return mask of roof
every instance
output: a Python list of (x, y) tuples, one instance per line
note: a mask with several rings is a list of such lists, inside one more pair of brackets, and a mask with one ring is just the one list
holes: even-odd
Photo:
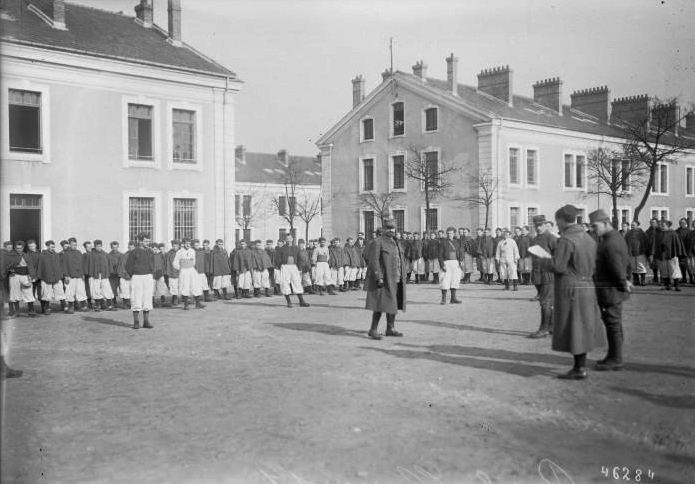
[(65, 3), (65, 22), (67, 30), (54, 29), (28, 7), (33, 5), (43, 12), (48, 12), (51, 0), (3, 0), (0, 14), (0, 39), (5, 42), (38, 46), (46, 49), (67, 51), (107, 58), (234, 78), (236, 74), (200, 53), (185, 43), (178, 47), (167, 41), (167, 32), (155, 25), (147, 29), (132, 16), (69, 3)]
[[(284, 184), (287, 177), (287, 167), (277, 154), (255, 153), (245, 152), (244, 161), (237, 157), (235, 163), (236, 182), (272, 184)], [(289, 165), (295, 168), (300, 175), (297, 181), (297, 185), (312, 185), (321, 186), (321, 163), (319, 157), (295, 156), (289, 155)]]

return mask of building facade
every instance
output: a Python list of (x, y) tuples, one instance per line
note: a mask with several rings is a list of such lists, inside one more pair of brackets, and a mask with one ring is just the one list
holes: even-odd
[[(369, 95), (365, 95), (365, 79), (358, 75), (353, 81), (353, 109), (327, 131), (317, 143), (321, 152), (323, 177), (322, 187), (327, 209), (324, 215), (324, 228), (327, 233), (348, 234), (361, 230), (371, 231), (378, 223), (376, 210), (364, 203), (365, 196), (391, 194), (390, 213), (401, 230), (415, 231), (450, 226), (475, 228), (487, 225), (491, 227), (528, 225), (536, 214), (552, 215), (562, 205), (570, 203), (580, 208), (580, 221), (586, 221), (588, 213), (598, 208), (611, 209), (610, 197), (594, 195), (587, 169), (587, 156), (598, 147), (619, 149), (624, 142), (624, 134), (611, 120), (611, 113), (634, 112), (650, 101), (645, 95), (611, 101), (609, 88), (601, 87), (573, 92), (571, 107), (562, 103), (562, 81), (558, 78), (545, 79), (534, 84), (534, 98), (515, 95), (512, 90), (514, 72), (507, 66), (484, 70), (479, 73), (477, 87), (458, 83), (457, 59), (453, 54), (447, 58), (447, 81), (427, 77), (427, 65), (420, 61), (414, 65), (412, 73), (386, 71), (382, 75), (382, 81)], [(654, 190), (639, 217), (643, 223), (652, 216), (672, 218), (693, 217), (695, 210), (695, 152), (689, 150), (674, 163), (660, 166)], [(452, 189), (435, 197), (426, 221), (423, 183), (408, 175), (414, 161), (435, 171), (456, 168), (446, 178)], [(469, 197), (478, 198), (481, 191), (479, 184), (486, 174), (498, 183), (490, 207), (468, 202)], [(642, 195), (639, 189), (619, 201), (620, 218), (630, 221)], [(681, 135), (692, 138), (695, 147), (695, 124), (690, 116), (681, 128)]]
[(183, 237), (234, 238), (234, 99), (241, 85), (235, 74), (182, 42), (180, 0), (168, 0), (168, 31), (154, 25), (152, 0), (141, 0), (135, 7), (136, 17), (70, 4), (60, 0), (18, 1), (3, 1), (1, 49), (2, 84), (1, 201), (0, 229), (4, 239), (47, 241), (75, 236), (82, 240), (127, 241), (143, 230), (159, 241)]
[(235, 158), (236, 169), (235, 180), (235, 240), (270, 240), (284, 239), (285, 234), (291, 233), (290, 218), (293, 222), (295, 240), (300, 239), (310, 240), (319, 238), (322, 233), (321, 164), (320, 157), (293, 156), (286, 150), (281, 150), (276, 154), (246, 152), (244, 146), (237, 146)]

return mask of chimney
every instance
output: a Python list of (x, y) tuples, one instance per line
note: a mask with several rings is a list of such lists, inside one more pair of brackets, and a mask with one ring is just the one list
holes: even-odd
[(575, 91), (571, 94), (571, 108), (573, 109), (595, 117), (602, 122), (608, 123), (611, 111), (610, 95), (610, 91), (607, 86), (601, 86)]
[(362, 75), (358, 75), (352, 80), (353, 88), (353, 108), (354, 108), (361, 104), (365, 97), (365, 80)]
[(695, 112), (691, 112), (685, 115), (685, 130), (691, 133), (695, 134)]
[(446, 58), (447, 66), (447, 91), (453, 95), (458, 96), (458, 79), (457, 81), (458, 73), (458, 59), (452, 52), (451, 55)]
[(677, 135), (678, 135), (680, 114), (679, 106), (677, 102), (673, 101), (674, 102), (660, 104), (653, 106), (651, 113), (651, 123), (661, 131), (666, 130), (670, 131)]
[(562, 82), (559, 77), (555, 77), (539, 81), (533, 85), (534, 95), (534, 102), (544, 106), (562, 115)]
[(290, 157), (289, 152), (285, 149), (281, 149), (278, 153), (278, 159), (285, 167), (289, 166)]
[(66, 30), (65, 17), (65, 4), (64, 0), (51, 0), (48, 4), (46, 14), (49, 16), (52, 23), (52, 27), (59, 30)]
[(419, 60), (412, 66), (413, 74), (418, 77), (423, 81), (426, 81), (427, 73), (427, 64), (425, 64), (423, 60)]
[(237, 160), (242, 164), (246, 164), (246, 148), (242, 145), (238, 145), (235, 149), (235, 161)]
[(648, 94), (633, 96), (619, 98), (611, 102), (611, 109), (610, 122), (614, 124), (624, 121), (636, 123), (640, 124), (644, 122), (649, 118), (650, 106), (650, 100)]
[(505, 102), (512, 106), (513, 102), (512, 75), (513, 71), (507, 65), (483, 70), (478, 74), (478, 90)]
[(153, 9), (152, 0), (140, 0), (140, 3), (135, 7), (136, 17), (138, 19), (141, 21), (144, 27), (149, 28), (152, 26), (153, 20)]
[(388, 80), (388, 79), (392, 77), (392, 70), (389, 68), (388, 68), (381, 74), (382, 76), (382, 81), (384, 82)]
[(175, 46), (181, 46), (181, 0), (168, 0), (168, 38), (167, 40)]

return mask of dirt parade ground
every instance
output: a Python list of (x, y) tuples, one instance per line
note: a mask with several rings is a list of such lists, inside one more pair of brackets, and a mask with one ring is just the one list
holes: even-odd
[[(364, 308), (365, 292), (358, 291), (332, 296), (308, 296), (312, 308), (286, 308), (282, 297), (213, 302), (202, 310), (154, 309), (152, 330), (132, 330), (130, 311), (106, 312), (16, 319), (3, 323), (13, 345), (7, 362), (25, 373), (21, 378), (3, 380), (2, 482), (203, 483), (570, 483), (645, 482), (682, 484), (695, 482), (695, 361), (693, 357), (695, 318), (695, 288), (686, 286), (681, 293), (660, 291), (656, 286), (639, 287), (625, 309), (625, 372), (591, 372), (587, 381), (563, 381), (555, 376), (571, 368), (571, 356), (550, 351), (550, 339), (532, 340), (525, 336), (538, 328), (539, 310), (532, 286), (522, 286), (518, 292), (504, 291), (501, 286), (465, 285), (459, 292), (463, 305), (440, 305), (437, 285), (408, 285), (408, 311), (398, 316), (396, 327), (406, 335), (377, 341), (366, 338), (370, 315)], [(590, 366), (605, 354), (602, 349), (589, 354)]]

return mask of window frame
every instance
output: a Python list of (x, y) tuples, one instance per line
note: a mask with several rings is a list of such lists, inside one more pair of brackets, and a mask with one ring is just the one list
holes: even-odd
[[(124, 96), (121, 97), (122, 109), (122, 161), (123, 167), (128, 168), (146, 168), (160, 170), (162, 165), (161, 140), (161, 103), (159, 100), (141, 95), (139, 96)], [(129, 126), (128, 122), (129, 118), (129, 104), (136, 104), (152, 107), (152, 160), (136, 159), (131, 159), (129, 155)]]
[[(408, 178), (405, 173), (405, 170), (407, 162), (407, 151), (395, 151), (388, 154), (388, 158), (389, 162), (388, 164), (389, 188), (389, 192), (403, 193), (407, 192), (407, 186)], [(395, 169), (394, 158), (397, 156), (403, 156), (404, 161), (403, 172), (403, 188), (398, 189), (394, 187), (394, 183)]]
[[(199, 104), (180, 101), (168, 101), (166, 107), (166, 156), (168, 169), (173, 170), (195, 171), (202, 172), (204, 168), (204, 159), (203, 155), (204, 151), (203, 110), (203, 106)], [(173, 124), (173, 112), (175, 109), (195, 112), (195, 133), (194, 148), (196, 157), (195, 161), (175, 161), (173, 155), (174, 142), (173, 137), (174, 133)]]
[[(521, 188), (523, 185), (522, 181), (525, 176), (525, 170), (521, 167), (525, 162), (525, 158), (523, 155), (524, 151), (520, 145), (516, 144), (510, 144), (507, 146), (506, 169), (507, 186), (510, 188)], [(511, 171), (511, 150), (517, 150), (517, 170), (518, 182), (512, 182)]]
[[(360, 143), (371, 143), (375, 141), (375, 128), (374, 117), (370, 116), (366, 116), (361, 118), (359, 123), (360, 139)], [(365, 137), (364, 122), (370, 120), (371, 120), (372, 124), (372, 138), (368, 139)]]
[(359, 215), (359, 223), (360, 231), (365, 234), (365, 238), (367, 241), (371, 237), (371, 233), (367, 233), (365, 223), (365, 213), (371, 212), (373, 215), (373, 226), (375, 231), (378, 227), (377, 220), (378, 217), (375, 211), (372, 208), (364, 207), (360, 208)]
[[(420, 209), (420, 231), (421, 233), (425, 231), (430, 232), (431, 230), (426, 227), (426, 217), (425, 212), (427, 207), (423, 205)], [(430, 209), (437, 209), (437, 231), (442, 228), (441, 219), (442, 221), (441, 205), (439, 204), (430, 203)]]
[[(564, 150), (562, 156), (562, 168), (561, 185), (563, 191), (582, 192), (587, 192), (588, 188), (587, 169), (587, 154), (581, 151), (574, 151)], [(582, 175), (583, 181), (583, 187), (577, 187), (577, 182), (576, 178), (577, 170), (577, 157), (584, 157), (584, 162)], [(566, 186), (565, 183), (566, 157), (571, 155), (571, 186)]]
[[(406, 136), (406, 128), (405, 105), (405, 101), (398, 99), (390, 103), (390, 111), (389, 118), (390, 122), (389, 127), (389, 138), (402, 138)], [(403, 105), (403, 134), (395, 134), (395, 125), (394, 106), (399, 103)]]
[(579, 216), (581, 211), (583, 211), (583, 218), (582, 222), (577, 221), (577, 223), (588, 223), (589, 210), (586, 204), (575, 204), (575, 205), (578, 210), (578, 218)]
[(402, 232), (406, 230), (408, 223), (408, 210), (406, 205), (399, 204), (389, 207), (389, 215), (391, 219), (395, 220), (394, 211), (403, 211), (403, 228)]
[[(689, 163), (684, 164), (684, 196), (687, 198), (695, 198), (695, 164)], [(688, 173), (689, 169), (691, 173), (690, 187), (688, 187)], [(689, 195), (688, 193), (688, 188), (692, 189)]]
[[(358, 188), (358, 193), (361, 194), (372, 193), (376, 193), (377, 181), (376, 156), (369, 154), (368, 155), (360, 156), (358, 160), (358, 171), (359, 169), (358, 180), (359, 185)], [(372, 190), (364, 190), (364, 161), (371, 159), (373, 163), (373, 185)]]
[(151, 240), (162, 240), (163, 229), (162, 222), (163, 213), (162, 198), (161, 192), (144, 190), (127, 190), (122, 192), (123, 199), (122, 203), (123, 215), (122, 214), (123, 223), (122, 230), (123, 236), (122, 240), (126, 241), (130, 240), (129, 235), (129, 222), (130, 198), (154, 198), (154, 233), (151, 234)]
[[(440, 111), (439, 106), (430, 104), (422, 109), (421, 120), (422, 134), (426, 134), (437, 133), (439, 132), (440, 121), (439, 112)], [(434, 109), (436, 113), (436, 128), (432, 130), (427, 130), (427, 110)]]
[(199, 192), (177, 191), (179, 192), (168, 192), (167, 194), (168, 206), (167, 204), (168, 212), (167, 232), (170, 240), (174, 238), (174, 199), (196, 199), (197, 203), (197, 211), (196, 215), (197, 219), (197, 223), (196, 238), (202, 238), (201, 234), (205, 234), (204, 219), (204, 194)]
[[(524, 225), (523, 221), (524, 215), (522, 204), (517, 202), (512, 202), (507, 205), (507, 223), (506, 225), (509, 230), (513, 232), (514, 227), (518, 226), (522, 226)], [(518, 209), (518, 224), (512, 224), (512, 209), (516, 209), (514, 208)]]
[(522, 225), (528, 225), (526, 226), (532, 227), (533, 225), (533, 221), (532, 217), (529, 217), (529, 209), (535, 209), (536, 211), (536, 215), (540, 214), (541, 212), (540, 205), (535, 203), (529, 203), (531, 204), (526, 204), (525, 208), (524, 213), (526, 220), (526, 222)]
[[(655, 211), (659, 212), (659, 216), (655, 218), (660, 221), (663, 219), (670, 220), (670, 208), (666, 206), (651, 206), (649, 210), (650, 216), (650, 220), (655, 217), (651, 217), (653, 211)], [(662, 212), (666, 211), (666, 216), (664, 217), (662, 216)]]
[[(31, 81), (8, 78), (3, 80), (3, 94), (0, 98), (0, 108), (2, 112), (0, 119), (2, 126), (2, 132), (0, 138), (2, 142), (2, 159), (10, 161), (21, 161), (38, 162), (46, 164), (51, 164), (51, 94), (49, 85)], [(40, 94), (39, 121), (39, 130), (41, 153), (10, 151), (9, 124), (9, 90), (29, 91)]]
[[(540, 149), (536, 146), (525, 146), (523, 151), (524, 155), (524, 186), (530, 189), (539, 190), (541, 185), (540, 180), (541, 180), (540, 161)], [(528, 154), (529, 150), (535, 152), (534, 172), (535, 176), (535, 183), (532, 184), (528, 182)]]
[[(622, 220), (622, 213), (624, 210), (628, 212), (628, 224), (631, 224), (632, 221), (633, 211), (632, 207), (628, 205), (619, 205), (616, 207), (618, 211), (618, 227), (616, 228), (620, 229), (621, 228)], [(609, 214), (612, 221), (612, 207)]]
[[(442, 158), (441, 153), (441, 148), (437, 147), (429, 146), (420, 151), (419, 155), (421, 160), (423, 160), (426, 164), (426, 154), (428, 153), (437, 152), (437, 165), (439, 169), (441, 166), (441, 162)], [(424, 188), (425, 182), (423, 179), (420, 183), (420, 188), (421, 192), (424, 192)], [(430, 189), (435, 192), (439, 192), (439, 189)]]
[[(657, 167), (656, 178), (654, 181), (654, 186), (652, 187), (651, 194), (659, 196), (669, 196), (670, 192), (670, 176), (669, 163), (663, 162), (659, 162)], [(661, 191), (661, 174), (664, 167), (666, 171), (666, 191)], [(659, 190), (656, 189), (658, 183)]]

